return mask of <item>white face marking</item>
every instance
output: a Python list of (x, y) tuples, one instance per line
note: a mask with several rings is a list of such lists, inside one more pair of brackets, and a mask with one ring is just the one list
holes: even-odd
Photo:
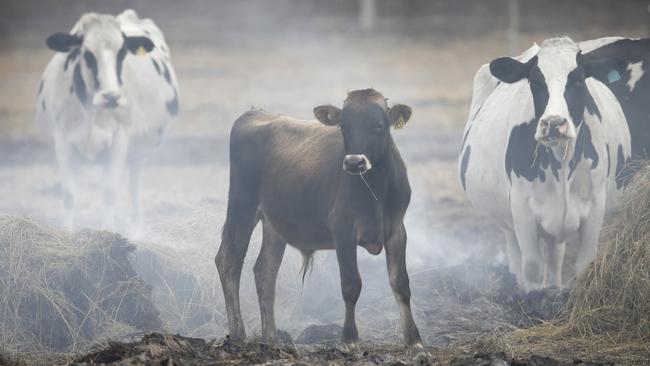
[(633, 63), (628, 66), (628, 70), (630, 71), (630, 78), (627, 83), (627, 86), (631, 93), (635, 87), (636, 84), (644, 74), (643, 69), (643, 61), (641, 61), (637, 63)]
[[(577, 134), (574, 122), (571, 117), (567, 103), (564, 95), (566, 88), (569, 73), (577, 67), (576, 56), (579, 50), (576, 45), (564, 44), (566, 45), (542, 46), (538, 53), (538, 66), (545, 79), (546, 85), (548, 89), (549, 97), (545, 110), (540, 118), (540, 121), (555, 116), (564, 118), (568, 121), (567, 125), (563, 131), (568, 138), (575, 138)], [(539, 122), (536, 133), (536, 138), (542, 138), (542, 124)]]
[(101, 107), (106, 103), (104, 95), (118, 96), (117, 105), (121, 106), (125, 104), (125, 100), (122, 96), (117, 73), (117, 57), (124, 41), (122, 34), (117, 23), (112, 19), (99, 19), (87, 25), (80, 57), (84, 58), (83, 53), (87, 51), (92, 53), (95, 59), (97, 66), (97, 78), (99, 82), (99, 88), (93, 84), (93, 78), (92, 71), (86, 67), (84, 73), (84, 78), (86, 82), (90, 86), (89, 90), (93, 93), (92, 100), (94, 106)]

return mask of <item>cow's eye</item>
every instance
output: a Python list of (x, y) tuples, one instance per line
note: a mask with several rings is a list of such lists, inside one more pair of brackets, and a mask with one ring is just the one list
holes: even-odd
[(383, 131), (384, 127), (384, 124), (380, 122), (373, 126), (373, 131), (378, 133)]

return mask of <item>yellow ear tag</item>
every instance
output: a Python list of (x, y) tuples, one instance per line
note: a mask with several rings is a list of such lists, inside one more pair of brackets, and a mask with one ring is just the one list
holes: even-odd
[(397, 129), (401, 129), (405, 126), (406, 122), (402, 116), (401, 115), (396, 123), (395, 122), (394, 128)]
[(147, 52), (143, 46), (139, 46), (139, 47), (136, 51), (136, 55), (141, 56), (145, 55)]

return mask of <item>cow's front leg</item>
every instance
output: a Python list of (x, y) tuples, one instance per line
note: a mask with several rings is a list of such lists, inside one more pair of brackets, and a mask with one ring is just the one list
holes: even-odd
[(588, 216), (581, 224), (579, 231), (578, 253), (577, 254), (575, 266), (575, 274), (578, 274), (584, 270), (595, 258), (597, 254), (597, 249), (600, 233), (604, 218), (606, 197), (607, 196), (604, 187), (596, 199)]
[(527, 200), (523, 198), (518, 199), (512, 198), (512, 212), (515, 235), (520, 248), (522, 269), (524, 281), (524, 290), (530, 291), (542, 288), (545, 268), (539, 240), (538, 224), (528, 208), (527, 207)]
[(414, 321), (410, 304), (410, 297), (411, 295), (405, 257), (407, 237), (404, 225), (402, 224), (385, 247), (386, 251), (386, 259), (390, 283), (395, 297), (400, 309), (401, 323), (405, 344), (412, 349), (417, 351), (423, 349), (420, 334)]
[(515, 234), (513, 230), (509, 228), (504, 228), (503, 231), (505, 236), (506, 244), (506, 252), (508, 264), (509, 269), (511, 273), (515, 275), (517, 282), (517, 284), (523, 287), (524, 283), (521, 260), (521, 254), (518, 242)]
[(65, 220), (64, 224), (67, 229), (74, 230), (75, 222), (75, 184), (71, 170), (70, 154), (71, 155), (70, 147), (65, 138), (62, 131), (57, 129), (54, 133), (54, 142), (55, 152), (59, 170), (64, 208), (65, 206)]
[(115, 212), (118, 193), (122, 174), (126, 163), (126, 159), (128, 151), (128, 137), (125, 128), (119, 127), (115, 133), (113, 144), (111, 148), (110, 160), (106, 176), (104, 198), (106, 211), (105, 211), (102, 228), (106, 230), (115, 230)]
[(361, 278), (358, 270), (357, 255), (357, 244), (353, 237), (351, 230), (345, 230), (349, 232), (342, 235), (338, 235), (335, 241), (337, 258), (339, 266), (342, 294), (345, 305), (345, 317), (342, 335), (342, 341), (354, 350), (358, 348), (357, 344), (359, 339), (355, 316), (355, 310), (362, 286)]
[(142, 177), (143, 159), (138, 157), (129, 162), (129, 190), (133, 211), (133, 230), (136, 234), (141, 230), (142, 222), (142, 212), (141, 193)]
[(545, 277), (545, 286), (554, 286), (561, 287), (562, 283), (562, 270), (565, 253), (566, 243), (564, 242), (557, 243), (552, 240), (547, 240), (547, 263)]

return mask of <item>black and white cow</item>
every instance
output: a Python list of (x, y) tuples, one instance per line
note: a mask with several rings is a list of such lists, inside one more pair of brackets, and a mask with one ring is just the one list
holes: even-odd
[(75, 180), (72, 173), (71, 161), (77, 154), (92, 160), (104, 153), (109, 158), (106, 172), (104, 228), (114, 228), (116, 198), (125, 168), (129, 167), (129, 186), (137, 225), (141, 216), (140, 193), (142, 164), (149, 150), (161, 143), (166, 126), (177, 116), (179, 107), (177, 83), (167, 46), (162, 33), (151, 19), (139, 19), (134, 10), (127, 10), (117, 16), (88, 13), (82, 16), (69, 33), (56, 33), (47, 38), (47, 46), (57, 52), (46, 67), (38, 91), (35, 119), (43, 131), (53, 142), (60, 171), (68, 226), (73, 228), (75, 207)]
[(628, 39), (617, 37), (607, 37), (579, 43), (579, 47), (586, 56), (599, 58), (604, 60), (621, 59), (627, 63), (626, 69), (618, 75), (612, 74), (606, 84), (616, 97), (621, 105), (630, 129), (632, 157), (646, 159), (650, 158), (650, 104), (648, 100), (650, 93), (650, 77), (646, 71), (650, 66), (650, 39)]
[(547, 285), (561, 285), (561, 274), (566, 242), (578, 244), (578, 255), (575, 265), (576, 272), (581, 270), (594, 258), (605, 210), (616, 202), (622, 186), (616, 175), (630, 155), (630, 136), (622, 110), (615, 97), (602, 82), (626, 67), (621, 60), (612, 59), (604, 61), (581, 54), (577, 45), (567, 37), (546, 40), (540, 47), (534, 46), (517, 59), (504, 57), (494, 60), (477, 75), (475, 89), (482, 87), (481, 81), (490, 79), (488, 72), (498, 79), (487, 93), (475, 93), (459, 159), (460, 182), (473, 205), (498, 220), (505, 233), (509, 267), (528, 291)]

